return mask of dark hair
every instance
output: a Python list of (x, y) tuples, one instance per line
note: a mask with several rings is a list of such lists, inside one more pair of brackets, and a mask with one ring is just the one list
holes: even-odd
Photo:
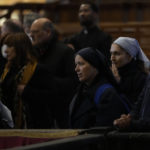
[(89, 0), (86, 0), (81, 3), (82, 4), (86, 4), (90, 5), (91, 9), (96, 13), (100, 12), (99, 11), (99, 9), (97, 5), (93, 2)]
[(23, 26), (20, 25), (15, 22), (14, 20), (9, 19), (5, 21), (3, 25), (7, 27), (11, 33), (25, 32), (24, 31)]
[(16, 57), (13, 63), (18, 66), (20, 65), (21, 66), (25, 65), (28, 61), (31, 61), (32, 63), (32, 59), (33, 57), (36, 58), (35, 56), (36, 56), (33, 49), (32, 44), (28, 36), (24, 33), (17, 33), (13, 34), (10, 34), (5, 38), (4, 43), (5, 44), (11, 47), (14, 47), (16, 52)]
[(99, 71), (99, 75), (104, 77), (117, 89), (118, 89), (118, 85), (109, 66), (108, 62), (105, 57), (100, 51), (96, 49), (91, 47), (86, 47), (88, 48), (84, 48), (77, 52), (75, 55), (79, 55), (93, 66)]
[(1, 35), (0, 42), (0, 49), (3, 45), (4, 41), (9, 34), (10, 33), (8, 33), (4, 34), (2, 37)]

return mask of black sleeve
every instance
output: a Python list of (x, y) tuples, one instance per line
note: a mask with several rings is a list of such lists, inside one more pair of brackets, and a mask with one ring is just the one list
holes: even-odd
[(145, 131), (149, 130), (150, 132), (150, 108), (149, 110), (150, 102), (150, 83), (149, 85), (150, 81), (150, 77), (149, 77), (146, 82), (145, 86), (141, 94), (140, 95), (140, 96), (136, 105), (135, 106), (135, 107), (131, 113), (132, 118), (130, 128), (133, 130), (140, 130), (142, 131), (147, 130)]
[(130, 128), (131, 131), (150, 131), (150, 119), (146, 118), (148, 119), (144, 119), (134, 120), (134, 119), (131, 121)]
[(133, 117), (131, 118), (138, 119), (139, 118), (141, 107), (144, 95), (145, 95), (145, 88), (144, 88), (141, 93), (139, 97), (138, 98), (137, 102), (134, 104), (132, 109), (130, 113), (130, 115)]

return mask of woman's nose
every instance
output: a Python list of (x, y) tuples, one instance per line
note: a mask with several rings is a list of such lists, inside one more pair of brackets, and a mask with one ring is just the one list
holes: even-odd
[(113, 61), (115, 59), (113, 55), (111, 55), (110, 60)]
[(76, 73), (79, 69), (77, 68), (79, 68), (77, 64), (75, 68)]

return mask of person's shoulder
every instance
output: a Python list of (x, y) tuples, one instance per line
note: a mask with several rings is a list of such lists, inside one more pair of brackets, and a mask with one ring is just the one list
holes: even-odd
[(106, 32), (99, 27), (97, 27), (95, 28), (95, 32), (97, 35), (98, 39), (99, 39), (103, 40), (101, 39), (106, 40), (112, 41), (112, 36), (107, 32)]
[(36, 74), (43, 74), (50, 73), (50, 72), (46, 65), (44, 64), (38, 63), (35, 71)]
[(72, 43), (74, 41), (78, 40), (83, 34), (83, 30), (77, 33), (72, 34), (74, 35), (69, 36), (64, 39), (64, 43)]
[(58, 52), (65, 52), (63, 53), (69, 52), (70, 53), (74, 53), (74, 50), (68, 46), (67, 47), (67, 43), (66, 45), (63, 41), (57, 41), (57, 43), (55, 43), (55, 49), (58, 50), (60, 51)]
[(111, 35), (107, 32), (106, 32), (100, 28), (98, 28), (100, 34), (107, 38), (112, 38)]
[[(140, 79), (144, 79), (145, 81), (148, 77), (149, 76), (150, 76), (150, 75), (147, 74), (147, 73), (138, 69), (137, 70), (136, 69), (133, 75), (133, 76), (135, 80)], [(132, 72), (131, 71), (131, 73), (132, 73)]]

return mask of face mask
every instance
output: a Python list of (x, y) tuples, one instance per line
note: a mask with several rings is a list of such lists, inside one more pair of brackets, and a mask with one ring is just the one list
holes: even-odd
[(2, 55), (5, 59), (7, 56), (6, 50), (8, 46), (5, 44), (4, 44), (1, 49), (1, 50)]
[(30, 33), (26, 33), (31, 41), (32, 43), (32, 36), (31, 38)]

